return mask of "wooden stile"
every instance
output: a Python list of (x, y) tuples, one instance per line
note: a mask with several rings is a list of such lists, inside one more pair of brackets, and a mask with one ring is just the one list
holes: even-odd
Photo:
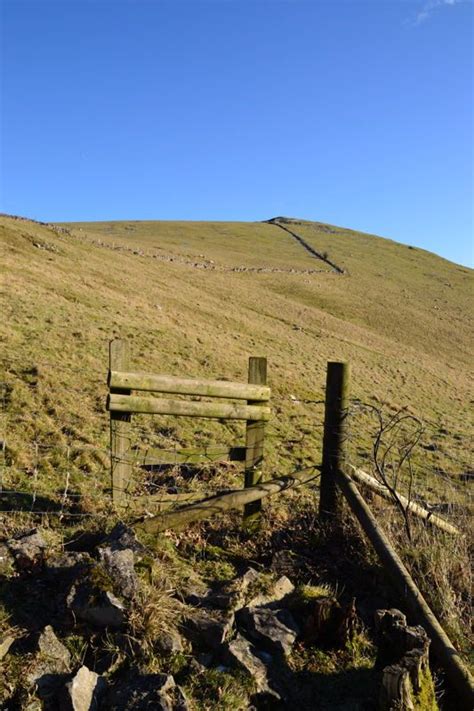
[(224, 398), (246, 400), (251, 400), (257, 402), (270, 400), (270, 388), (263, 386), (225, 381), (213, 380), (189, 379), (163, 375), (153, 375), (141, 373), (121, 372), (111, 371), (109, 375), (109, 386), (115, 388), (127, 388), (133, 390), (185, 395)]
[(227, 403), (197, 402), (182, 400), (173, 400), (158, 398), (110, 394), (108, 401), (108, 409), (112, 412), (123, 412), (198, 417), (214, 419), (228, 419), (247, 420), (251, 419), (257, 421), (268, 420), (270, 416), (270, 411), (269, 407), (241, 405)]
[[(123, 504), (125, 497), (125, 492), (131, 477), (130, 449), (131, 445), (131, 411), (123, 410), (119, 411), (111, 411), (110, 416), (111, 475), (112, 498), (115, 505)], [(127, 341), (120, 339), (113, 339), (109, 345), (109, 370), (126, 370), (129, 366), (129, 346)], [(126, 388), (110, 388), (111, 396), (127, 397), (131, 391)]]
[[(246, 448), (245, 471), (245, 487), (253, 487), (260, 483), (262, 479), (261, 467), (263, 460), (265, 426), (264, 422), (256, 420), (257, 418), (248, 419), (246, 429)], [(249, 361), (248, 382), (253, 384), (266, 385), (267, 379), (267, 359), (263, 357), (250, 357)], [(247, 503), (244, 509), (244, 524), (248, 530), (255, 527), (258, 523), (260, 518), (260, 512), (262, 507), (261, 500), (257, 500)], [(249, 400), (248, 403), (249, 408), (253, 406), (253, 401)]]

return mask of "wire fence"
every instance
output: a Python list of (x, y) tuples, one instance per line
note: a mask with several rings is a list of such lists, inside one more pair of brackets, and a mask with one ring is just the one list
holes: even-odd
[[(11, 404), (11, 382), (0, 383), (1, 410), (0, 417), (0, 510), (4, 513), (21, 509), (32, 512), (75, 517), (100, 515), (109, 504), (111, 495), (110, 468), (111, 459), (109, 417), (104, 405), (107, 389), (103, 370), (87, 368), (87, 386), (60, 382), (56, 374), (84, 373), (84, 368), (73, 368), (65, 360), (37, 359), (32, 357), (32, 365), (25, 364), (25, 358), (11, 358), (4, 374), (15, 376), (29, 374), (37, 413)], [(186, 426), (177, 423), (176, 418), (146, 415), (133, 417), (130, 429), (130, 444), (127, 459), (133, 466), (133, 484), (126, 492), (130, 497), (145, 496), (202, 494), (211, 495), (225, 488), (242, 486), (242, 466), (222, 461), (232, 446), (244, 447), (244, 426), (239, 423), (221, 422), (216, 425), (197, 420)], [(471, 437), (468, 432), (454, 433), (448, 423), (424, 422), (422, 436), (411, 454), (409, 471), (413, 499), (430, 505), (459, 504), (469, 500), (469, 484), (472, 480)], [(271, 401), (273, 416), (266, 426), (265, 441), (266, 445), (264, 474), (267, 479), (321, 463), (325, 402), (323, 398), (275, 393)], [(345, 451), (349, 462), (374, 474), (374, 444), (380, 424), (380, 409), (355, 399), (350, 401), (347, 416)], [(146, 465), (147, 457), (153, 449), (167, 458), (166, 465)], [(54, 382), (50, 390), (42, 380), (40, 368), (50, 369)], [(207, 448), (212, 448), (212, 456), (195, 459)], [(64, 400), (65, 408), (54, 408), (49, 404)], [(398, 472), (401, 487), (409, 480)]]

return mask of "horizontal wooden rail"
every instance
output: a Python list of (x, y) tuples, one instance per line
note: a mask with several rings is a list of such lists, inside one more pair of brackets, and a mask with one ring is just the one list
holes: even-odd
[(173, 511), (146, 518), (135, 523), (134, 526), (149, 533), (155, 533), (170, 529), (176, 530), (182, 528), (190, 523), (204, 518), (208, 518), (221, 511), (235, 509), (273, 494), (279, 493), (299, 485), (308, 483), (320, 475), (316, 472), (321, 467), (311, 467), (310, 472), (306, 469), (288, 476), (260, 483), (255, 486), (236, 491), (227, 492)]
[(111, 371), (108, 378), (109, 388), (126, 388), (135, 390), (175, 394), (189, 395), (259, 401), (266, 401), (270, 399), (271, 391), (269, 387), (265, 386), (214, 380), (187, 379), (163, 375), (153, 375), (142, 373), (121, 372)]
[(354, 482), (346, 472), (339, 470), (336, 475), (338, 484), (349, 505), (397, 588), (398, 592), (411, 612), (419, 623), (424, 627), (432, 642), (433, 649), (458, 695), (460, 704), (457, 708), (471, 711), (474, 706), (474, 690), (473, 681), (469, 671), (438, 621), (398, 555), (378, 523)]
[[(397, 492), (398, 498), (402, 505), (418, 517), (424, 519), (427, 523), (436, 527), (452, 535), (461, 535), (461, 531), (456, 527), (435, 514), (433, 514), (423, 507), (416, 503), (411, 501), (401, 494)], [(393, 496), (387, 488), (373, 477), (362, 470), (348, 464), (348, 474), (355, 479), (361, 484), (368, 487), (378, 495), (385, 499), (394, 502)]]
[(223, 403), (198, 402), (134, 396), (109, 394), (107, 408), (112, 412), (120, 412), (184, 416), (217, 419), (258, 420), (268, 420), (270, 416), (270, 408), (261, 406), (254, 406)]
[(243, 446), (220, 447), (217, 446), (213, 447), (207, 447), (200, 451), (193, 449), (188, 450), (184, 449), (180, 449), (175, 451), (170, 451), (155, 449), (149, 449), (142, 452), (138, 451), (135, 454), (136, 459), (139, 464), (143, 466), (154, 466), (180, 464), (204, 464), (207, 462), (241, 462), (245, 461), (246, 448)]

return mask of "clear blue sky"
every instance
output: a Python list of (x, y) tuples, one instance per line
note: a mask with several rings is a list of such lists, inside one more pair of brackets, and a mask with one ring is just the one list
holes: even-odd
[(2, 122), (1, 211), (48, 221), (129, 219), (260, 220), (281, 214), (302, 217), (368, 231), (434, 251), (454, 261), (472, 265), (473, 214), (472, 77), (473, 4), (471, 0), (192, 0), (2, 0)]

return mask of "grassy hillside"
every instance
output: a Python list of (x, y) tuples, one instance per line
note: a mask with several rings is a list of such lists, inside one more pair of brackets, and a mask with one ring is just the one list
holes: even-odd
[[(25, 486), (24, 471), (30, 477), (35, 447), (70, 447), (68, 455), (78, 473), (90, 471), (101, 477), (108, 457), (77, 450), (82, 446), (107, 447), (107, 416), (104, 410), (109, 339), (119, 336), (130, 339), (135, 370), (245, 380), (248, 355), (267, 355), (269, 362), (269, 381), (275, 396), (270, 465), (279, 469), (293, 466), (287, 450), (302, 462), (311, 454), (318, 456), (322, 407), (293, 404), (295, 400), (322, 400), (327, 359), (348, 359), (352, 367), (352, 396), (366, 403), (381, 405), (389, 412), (404, 406), (429, 424), (425, 443), (435, 464), (449, 475), (458, 475), (470, 467), (464, 445), (471, 426), (469, 416), (471, 401), (469, 370), (472, 359), (473, 330), (469, 307), (472, 294), (472, 272), (430, 253), (373, 236), (315, 223), (292, 221), (289, 227), (345, 271), (342, 275), (311, 255), (289, 234), (276, 224), (160, 222), (86, 223), (55, 227), (2, 216), (0, 223), (5, 269), (2, 365), (3, 369), (7, 487)], [(213, 428), (204, 422), (196, 434), (194, 423), (162, 420), (158, 426), (143, 422), (161, 445), (211, 440)], [(370, 445), (370, 427), (359, 418), (353, 427), (361, 455)], [(296, 454), (288, 442), (303, 433), (306, 439)], [(224, 431), (224, 439), (235, 439), (235, 426)], [(41, 463), (46, 472), (40, 483), (49, 486), (44, 456)]]
[[(0, 229), (4, 273), (1, 366), (1, 535), (6, 537), (38, 520), (38, 512), (68, 513), (67, 517), (43, 516), (40, 520), (58, 551), (80, 538), (87, 552), (96, 533), (111, 528), (108, 414), (105, 409), (109, 340), (118, 336), (130, 340), (133, 370), (246, 381), (249, 355), (267, 355), (273, 414), (267, 429), (265, 475), (269, 477), (320, 462), (326, 363), (330, 360), (350, 360), (352, 373), (348, 452), (351, 462), (372, 468), (372, 443), (377, 430), (377, 411), (387, 419), (403, 408), (424, 422), (424, 432), (413, 457), (414, 495), (431, 504), (465, 503), (470, 487), (472, 424), (472, 271), (427, 252), (377, 237), (318, 223), (281, 218), (276, 223), (113, 222), (48, 225), (2, 215)], [(140, 669), (175, 673), (171, 664), (157, 658), (151, 642), (168, 609), (173, 609), (192, 568), (209, 584), (231, 578), (250, 564), (265, 570), (283, 552), (293, 564), (291, 576), (296, 584), (328, 584), (348, 599), (355, 595), (365, 622), (374, 606), (398, 604), (360, 538), (328, 539), (315, 514), (317, 486), (304, 495), (300, 489), (265, 504), (265, 523), (258, 537), (242, 544), (239, 516), (228, 516), (173, 538), (152, 541), (166, 551), (155, 580), (146, 570), (148, 605), (138, 599), (131, 635), (140, 640)], [(445, 627), (465, 652), (470, 578), (466, 536), (453, 542), (419, 527), (412, 545), (400, 537), (399, 549)], [(294, 672), (325, 696), (320, 708), (365, 708), (366, 695), (377, 688), (372, 643), (362, 630), (359, 645), (339, 653), (300, 649), (293, 658)], [(135, 417), (132, 444), (138, 455), (150, 447), (171, 449), (217, 443), (234, 444), (243, 438), (243, 426), (186, 419)], [(217, 467), (158, 475), (144, 472), (137, 465), (134, 494), (152, 490), (158, 483), (171, 490), (211, 490), (242, 483), (238, 469)], [(192, 710), (213, 708), (215, 688), (227, 690), (223, 709), (247, 708), (245, 683), (212, 668), (207, 674), (191, 678)], [(5, 579), (0, 607), (0, 633), (8, 632), (13, 624), (28, 628), (15, 597), (29, 593), (28, 582)], [(69, 638), (77, 648), (108, 649), (109, 641), (80, 634)], [(379, 515), (392, 532), (403, 531), (399, 519), (386, 508)], [(14, 670), (14, 657), (9, 668), (12, 679), (8, 699), (23, 673)], [(20, 507), (33, 512), (33, 517), (4, 513)], [(92, 516), (91, 527), (84, 523), (83, 515)], [(378, 603), (381, 591), (388, 602)]]

